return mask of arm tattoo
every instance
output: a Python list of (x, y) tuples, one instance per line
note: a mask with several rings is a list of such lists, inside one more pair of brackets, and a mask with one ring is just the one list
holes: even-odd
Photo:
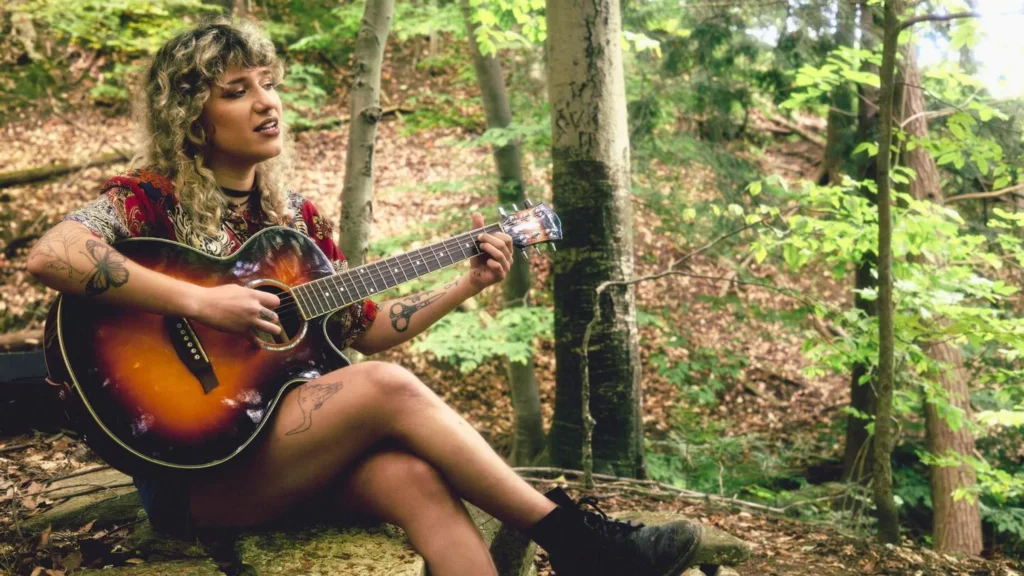
[(397, 302), (391, 305), (390, 312), (391, 323), (396, 332), (405, 332), (409, 327), (411, 318), (416, 312), (425, 308), (435, 301), (441, 298), (446, 292), (440, 292), (436, 293), (428, 292), (408, 297), (403, 301)]
[(307, 430), (312, 426), (312, 413), (322, 407), (326, 400), (341, 390), (344, 385), (340, 382), (322, 382), (324, 383), (303, 384), (296, 390), (296, 398), (303, 416), (303, 421), (296, 427), (286, 433), (287, 436), (298, 434)]
[(39, 239), (28, 255), (28, 260), (43, 259), (45, 268), (59, 273), (66, 272), (69, 279), (73, 278), (75, 274), (82, 276), (87, 274), (73, 267), (71, 260), (70, 246), (88, 233), (84, 230), (77, 228), (73, 228), (69, 230), (58, 228)]
[(86, 241), (87, 252), (82, 252), (94, 263), (94, 268), (86, 282), (85, 293), (90, 296), (96, 296), (104, 292), (111, 287), (120, 287), (127, 282), (129, 274), (124, 265), (126, 261), (125, 257), (111, 248), (100, 242), (91, 239)]

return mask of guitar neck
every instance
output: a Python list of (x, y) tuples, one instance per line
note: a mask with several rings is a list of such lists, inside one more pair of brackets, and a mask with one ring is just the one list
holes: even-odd
[(292, 292), (304, 317), (310, 319), (331, 313), (358, 301), (385, 291), (393, 287), (481, 254), (481, 250), (476, 237), (483, 233), (494, 234), (502, 231), (500, 224), (494, 224), (414, 250), (367, 264), (331, 276), (294, 286)]

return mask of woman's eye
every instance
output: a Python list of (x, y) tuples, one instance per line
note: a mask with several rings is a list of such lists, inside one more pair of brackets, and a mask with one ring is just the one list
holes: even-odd
[(267, 90), (272, 90), (276, 89), (277, 84), (275, 83), (269, 83), (263, 86)]
[(229, 98), (238, 98), (244, 95), (245, 94), (245, 90), (241, 90), (239, 91), (226, 93), (225, 96)]

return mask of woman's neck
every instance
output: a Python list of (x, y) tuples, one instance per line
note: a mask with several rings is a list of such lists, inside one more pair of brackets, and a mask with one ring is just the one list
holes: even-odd
[(235, 190), (249, 190), (253, 188), (255, 180), (255, 165), (237, 166), (226, 165), (225, 163), (217, 162), (211, 168), (213, 172), (215, 180), (219, 186)]

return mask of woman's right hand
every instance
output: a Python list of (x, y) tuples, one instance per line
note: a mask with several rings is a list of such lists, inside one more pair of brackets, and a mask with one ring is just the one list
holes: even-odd
[(232, 284), (215, 287), (202, 288), (195, 302), (195, 312), (191, 318), (210, 327), (223, 331), (242, 334), (247, 332), (255, 344), (259, 342), (254, 331), (261, 331), (277, 336), (283, 329), (277, 324), (278, 316), (274, 311), (280, 304), (280, 299), (276, 295)]

